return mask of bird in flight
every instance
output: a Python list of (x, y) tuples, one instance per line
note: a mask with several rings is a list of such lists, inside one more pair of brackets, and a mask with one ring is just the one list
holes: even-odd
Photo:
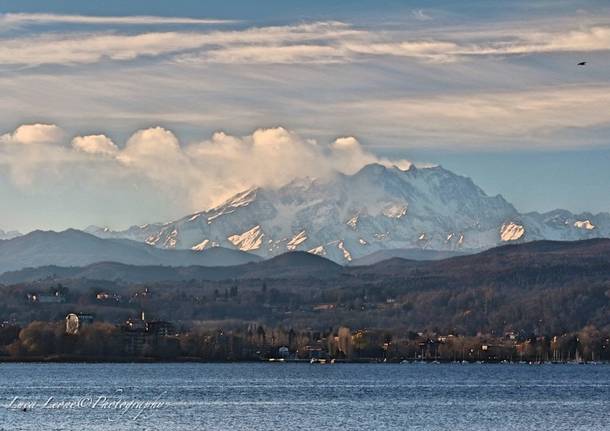
[(579, 66), (585, 66), (587, 63), (587, 61), (583, 61), (576, 64)]

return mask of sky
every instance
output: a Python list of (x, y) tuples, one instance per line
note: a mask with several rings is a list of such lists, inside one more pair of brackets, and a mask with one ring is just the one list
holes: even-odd
[(252, 186), (278, 186), (299, 176), (321, 177), (336, 171), (351, 173), (368, 163), (439, 165), (472, 179), (490, 195), (501, 194), (523, 212), (563, 208), (574, 211), (610, 212), (610, 4), (600, 1), (400, 1), (312, 0), (305, 2), (267, 1), (135, 0), (77, 1), (0, 1), (0, 230), (17, 230), (83, 228), (91, 224), (122, 228), (135, 224), (170, 220), (216, 205), (234, 193)]

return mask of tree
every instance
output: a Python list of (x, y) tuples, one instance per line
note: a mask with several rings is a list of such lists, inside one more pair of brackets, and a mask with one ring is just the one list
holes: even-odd
[(18, 340), (20, 331), (22, 329), (17, 326), (10, 325), (6, 326), (0, 326), (0, 346), (5, 346), (10, 344)]
[(50, 355), (55, 353), (56, 341), (58, 330), (58, 325), (51, 323), (38, 321), (34, 321), (19, 332), (19, 340), (24, 352), (29, 355), (36, 356), (43, 356)]
[(593, 361), (600, 357), (600, 354), (602, 342), (602, 337), (600, 333), (596, 327), (592, 325), (588, 325), (581, 330), (578, 335), (583, 360), (586, 361), (590, 360)]
[(353, 349), (352, 336), (350, 329), (347, 327), (340, 327), (338, 331), (338, 351), (342, 353), (347, 359), (351, 358)]

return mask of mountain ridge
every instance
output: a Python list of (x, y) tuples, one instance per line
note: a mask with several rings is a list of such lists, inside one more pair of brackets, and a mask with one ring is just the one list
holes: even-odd
[(469, 178), (454, 173), (439, 166), (418, 168), (413, 165), (407, 170), (371, 163), (352, 175), (338, 173), (328, 179), (298, 178), (279, 188), (252, 187), (236, 194), (217, 207), (182, 217), (172, 222), (134, 226), (123, 231), (113, 231), (103, 228), (90, 227), (86, 231), (102, 238), (126, 238), (147, 243), (159, 248), (203, 250), (219, 246), (245, 251), (267, 258), (289, 251), (299, 250), (321, 255), (339, 263), (347, 263), (381, 250), (412, 249), (473, 253), (505, 243), (541, 240), (575, 240), (610, 236), (610, 214), (572, 213), (565, 210), (556, 210), (545, 213), (521, 213), (500, 195), (489, 196)]
[(325, 279), (339, 274), (343, 271), (343, 267), (327, 259), (304, 252), (289, 252), (270, 259), (244, 263), (230, 266), (205, 266), (199, 265), (171, 266), (149, 265), (133, 265), (110, 261), (98, 262), (83, 266), (69, 266), (47, 265), (36, 267), (29, 267), (18, 270), (5, 272), (0, 274), (0, 283), (11, 284), (22, 282), (31, 282), (46, 279), (84, 279), (104, 281), (147, 282), (158, 282), (194, 280), (219, 281), (223, 280), (240, 279), (272, 278)]
[(188, 250), (165, 250), (156, 248), (143, 243), (124, 239), (105, 239), (74, 229), (69, 229), (61, 232), (37, 230), (8, 240), (0, 240), (0, 273), (31, 267), (37, 267), (47, 265), (70, 266), (79, 266), (108, 261), (131, 264), (150, 264), (176, 266), (187, 264), (194, 264), (221, 265), (243, 263), (260, 260), (260, 257), (239, 251), (220, 248), (216, 248), (200, 252)]
[[(514, 280), (517, 284), (528, 278), (536, 279), (542, 274), (546, 277), (576, 277), (580, 274), (589, 276), (598, 273), (610, 275), (610, 239), (593, 239), (572, 242), (564, 241), (539, 241), (501, 246), (472, 255), (456, 256), (440, 260), (418, 261), (395, 257), (366, 266), (342, 266), (322, 257), (302, 252), (289, 252), (266, 260), (231, 266), (207, 266), (193, 265), (187, 266), (131, 265), (114, 262), (100, 262), (80, 267), (65, 267), (51, 265), (6, 272), (0, 275), (0, 283), (10, 284), (48, 279), (81, 279), (131, 282), (160, 282), (197, 280), (202, 281), (223, 281), (253, 279), (261, 280), (270, 279), (336, 281), (340, 284), (358, 281), (377, 280), (376, 282), (405, 284), (406, 280), (426, 286), (432, 286), (442, 281), (462, 286), (461, 280), (497, 280)], [(521, 273), (520, 277), (514, 278), (516, 273)]]
[(16, 237), (21, 236), (21, 233), (17, 231), (5, 231), (1, 229), (0, 230), (0, 241), (3, 240), (7, 240), (12, 239)]

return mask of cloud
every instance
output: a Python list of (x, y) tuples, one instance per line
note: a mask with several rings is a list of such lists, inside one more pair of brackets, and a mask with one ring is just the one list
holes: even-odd
[(0, 14), (0, 24), (46, 24), (51, 23), (100, 24), (139, 25), (161, 25), (166, 24), (175, 25), (184, 24), (182, 25), (201, 24), (205, 25), (214, 24), (226, 24), (238, 22), (233, 20), (207, 19), (179, 17), (143, 16), (100, 16), (70, 15), (37, 13), (9, 13), (5, 14)]
[(12, 134), (6, 134), (0, 137), (0, 141), (8, 142), (26, 145), (41, 144), (47, 144), (59, 142), (63, 137), (63, 131), (58, 126), (49, 124), (31, 124), (19, 126)]
[[(603, 24), (590, 24), (579, 29), (562, 28), (537, 29), (536, 27), (498, 30), (491, 30), (486, 28), (447, 32), (432, 31), (427, 36), (419, 32), (357, 28), (347, 23), (332, 21), (291, 25), (258, 27), (235, 30), (153, 32), (130, 34), (115, 32), (60, 33), (54, 32), (0, 39), (0, 65), (86, 64), (106, 60), (123, 61), (145, 56), (149, 57), (172, 56), (176, 63), (270, 64), (345, 63), (363, 61), (372, 56), (387, 56), (409, 58), (421, 61), (452, 62), (475, 56), (504, 56), (559, 52), (586, 52), (610, 50), (610, 26)], [(172, 20), (172, 18), (138, 17), (74, 17), (59, 15), (4, 15), (3, 20), (55, 20), (65, 22), (78, 21), (104, 24), (140, 22), (145, 24), (149, 20)], [(426, 15), (419, 11), (414, 15), (422, 20)]]
[(63, 130), (56, 125), (48, 124), (31, 124), (19, 126), (14, 132), (0, 136), (0, 168), (8, 169), (9, 175), (18, 186), (30, 186), (38, 175), (53, 175), (59, 172), (60, 167), (71, 157), (61, 144), (64, 136)]
[(409, 160), (391, 160), (380, 158), (365, 150), (360, 143), (355, 137), (349, 136), (336, 139), (331, 145), (331, 159), (333, 165), (337, 165), (342, 167), (341, 172), (353, 173), (359, 170), (362, 166), (373, 163), (380, 163), (389, 166), (395, 165), (402, 169), (408, 169), (411, 164)]
[(355, 54), (368, 55), (377, 55), (390, 56), (409, 57), (437, 61), (452, 61), (456, 59), (456, 53), (459, 49), (459, 45), (453, 42), (433, 41), (414, 41), (412, 42), (400, 42), (394, 43), (386, 42), (380, 43), (376, 42), (372, 43), (350, 43), (346, 44), (346, 49)]
[[(265, 186), (278, 187), (298, 177), (325, 177), (336, 172), (353, 173), (366, 164), (374, 162), (407, 166), (409, 162), (402, 160), (394, 161), (378, 158), (364, 149), (354, 137), (340, 138), (327, 145), (305, 138), (294, 132), (281, 127), (259, 129), (247, 136), (239, 137), (216, 131), (210, 139), (181, 145), (175, 134), (161, 126), (136, 131), (120, 149), (105, 135), (76, 136), (70, 145), (42, 143), (36, 151), (24, 151), (31, 147), (23, 145), (15, 146), (8, 142), (0, 143), (0, 165), (8, 166), (15, 183), (22, 187), (33, 187), (38, 183), (47, 184), (49, 175), (56, 179), (61, 176), (69, 183), (103, 182), (104, 175), (109, 182), (120, 176), (133, 183), (147, 182), (159, 192), (176, 200), (176, 204), (185, 211), (194, 211), (213, 206), (235, 193), (252, 186)], [(15, 136), (17, 132), (4, 136)]]
[(368, 41), (357, 43), (346, 42), (345, 48), (354, 53), (370, 55), (380, 55), (416, 58), (438, 62), (453, 62), (465, 58), (479, 56), (505, 56), (544, 53), (563, 52), (586, 52), (610, 50), (610, 26), (594, 26), (584, 30), (560, 31), (525, 31), (512, 34), (505, 34), (502, 38), (498, 39), (496, 34), (487, 34), (483, 32), (473, 35), (460, 35), (459, 31), (453, 38), (418, 40), (396, 41)]
[(140, 159), (153, 158), (160, 158), (180, 153), (180, 146), (177, 138), (172, 132), (160, 127), (155, 127), (138, 131), (128, 140), (125, 148), (119, 157), (122, 161), (128, 164)]
[(238, 191), (254, 185), (278, 187), (296, 178), (305, 177), (325, 177), (336, 172), (353, 173), (366, 164), (376, 162), (390, 165), (398, 163), (404, 165), (405, 161), (392, 161), (378, 158), (364, 149), (355, 138), (344, 138), (327, 145), (305, 138), (294, 132), (281, 127), (255, 130), (251, 135), (240, 137), (232, 136), (222, 132), (216, 132), (209, 140), (193, 143), (184, 147), (184, 154), (188, 157), (190, 169), (194, 169), (192, 182), (197, 183), (197, 179), (206, 183), (207, 187), (202, 184), (193, 188), (193, 202), (208, 202), (216, 204)]
[(80, 35), (80, 37), (54, 36), (43, 36), (4, 40), (0, 48), (0, 64), (28, 65), (92, 63), (98, 62), (105, 58), (112, 60), (130, 60), (143, 56), (157, 56), (201, 47), (205, 40), (204, 36), (194, 34), (171, 32), (162, 33), (146, 33), (135, 35), (118, 35), (112, 34)]
[(170, 131), (160, 127), (155, 127), (138, 131), (130, 137), (125, 146), (116, 156), (116, 160), (125, 168), (147, 178), (171, 193), (188, 194), (195, 193), (190, 189), (196, 185), (202, 186), (198, 180), (199, 175), (192, 165), (192, 160), (184, 153), (176, 136)]
[(584, 52), (610, 50), (610, 26), (594, 26), (584, 30), (580, 30), (545, 32), (533, 31), (524, 34), (513, 41), (505, 40), (483, 44), (476, 44), (472, 46), (462, 45), (451, 51), (447, 54), (459, 56), (463, 55), (467, 56), (474, 55), (510, 55), (557, 52)]
[[(144, 56), (153, 57), (195, 51), (199, 54), (181, 58), (183, 59), (208, 58), (212, 61), (229, 62), (236, 58), (238, 62), (248, 61), (259, 62), (265, 56), (269, 56), (270, 62), (286, 62), (290, 57), (295, 58), (291, 62), (308, 61), (317, 62), (319, 56), (328, 56), (330, 48), (326, 49), (322, 46), (316, 46), (315, 40), (325, 43), (347, 37), (352, 37), (362, 33), (341, 22), (318, 22), (290, 26), (280, 26), (253, 28), (237, 31), (183, 32), (152, 32), (136, 34), (90, 33), (43, 34), (34, 36), (0, 39), (0, 64), (15, 65), (70, 64), (83, 64), (99, 62), (105, 59), (120, 61), (131, 60)], [(179, 55), (177, 61), (182, 60)]]
[[(426, 144), (431, 147), (439, 138), (445, 145), (452, 146), (459, 143), (463, 149), (469, 146), (480, 147), (500, 146), (503, 139), (511, 139), (514, 147), (530, 148), (534, 144), (540, 144), (547, 148), (558, 148), (574, 146), (574, 142), (557, 135), (566, 130), (610, 126), (610, 87), (606, 85), (580, 85), (576, 86), (548, 87), (519, 91), (480, 92), (456, 95), (437, 95), (433, 97), (398, 97), (340, 104), (334, 107), (335, 116), (343, 118), (353, 118), (356, 125), (365, 118), (372, 125), (371, 133), (388, 133), (392, 130), (402, 130), (404, 135), (430, 138)], [(581, 138), (579, 145), (587, 145), (586, 138)]]
[[(607, 62), (604, 55), (544, 56), (507, 62), (495, 58), (484, 61), (457, 61), (475, 55), (508, 55), (534, 49), (596, 49), (605, 47), (605, 25), (580, 22), (576, 31), (574, 21), (554, 23), (524, 22), (518, 26), (473, 24), (470, 28), (458, 25), (450, 31), (434, 29), (435, 20), (416, 30), (373, 27), (356, 27), (339, 21), (203, 32), (107, 33), (47, 33), (37, 36), (9, 38), (23, 44), (23, 51), (0, 43), (0, 63), (15, 55), (19, 61), (101, 61), (112, 58), (134, 58), (144, 52), (166, 56), (162, 63), (148, 57), (147, 61), (79, 68), (25, 68), (18, 71), (3, 69), (0, 79), (3, 95), (1, 103), (5, 128), (32, 118), (43, 118), (69, 126), (69, 134), (109, 126), (108, 135), (123, 137), (143, 124), (162, 124), (182, 133), (190, 142), (197, 133), (209, 133), (221, 127), (242, 134), (263, 124), (284, 124), (300, 133), (328, 143), (337, 133), (355, 135), (372, 147), (423, 148), (450, 146), (504, 149), (534, 145), (549, 148), (575, 148), (607, 144), (602, 128), (609, 128)], [(39, 53), (25, 42), (31, 38), (48, 42)], [(590, 59), (592, 67), (576, 68), (572, 57)], [(120, 148), (126, 142), (115, 140)]]
[(111, 156), (117, 154), (118, 150), (117, 146), (109, 138), (104, 135), (90, 135), (86, 136), (81, 136), (75, 137), (72, 141), (72, 146), (75, 150), (85, 152), (83, 153)]
[(415, 9), (417, 10), (413, 10), (411, 14), (416, 20), (423, 21), (427, 21), (432, 19), (433, 18), (429, 15), (425, 13), (423, 9)]
[(194, 63), (208, 62), (213, 63), (236, 64), (240, 63), (247, 64), (261, 63), (268, 64), (290, 64), (299, 63), (320, 64), (343, 63), (347, 61), (346, 53), (340, 49), (331, 46), (309, 45), (292, 45), (288, 46), (278, 46), (274, 47), (262, 46), (246, 46), (216, 50), (210, 51), (205, 57), (189, 55), (178, 59), (179, 62)]

